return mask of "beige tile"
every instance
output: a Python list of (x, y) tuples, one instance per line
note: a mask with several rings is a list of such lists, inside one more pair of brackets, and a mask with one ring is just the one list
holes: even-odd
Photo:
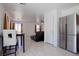
[[(43, 42), (36, 42), (32, 40), (29, 40), (29, 43), (28, 43), (28, 49), (26, 49), (26, 52), (25, 53), (22, 52), (22, 49), (19, 49), (17, 53), (17, 56), (75, 56), (79, 54), (75, 54), (60, 48), (57, 48), (52, 45)], [(26, 45), (27, 46), (27, 45)], [(26, 48), (27, 48), (27, 47)]]

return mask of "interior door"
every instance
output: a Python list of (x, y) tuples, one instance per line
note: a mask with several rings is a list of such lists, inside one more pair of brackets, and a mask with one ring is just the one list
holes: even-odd
[(59, 33), (60, 37), (59, 44), (61, 48), (66, 49), (66, 44), (67, 46), (66, 42), (67, 38), (66, 37), (66, 28), (67, 24), (66, 21), (66, 15), (65, 17), (61, 17), (59, 20), (59, 29), (60, 35)]

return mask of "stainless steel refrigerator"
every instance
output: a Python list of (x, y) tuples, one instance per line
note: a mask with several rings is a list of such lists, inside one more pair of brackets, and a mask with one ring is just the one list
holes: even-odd
[(77, 33), (76, 28), (76, 14), (72, 14), (72, 15), (65, 16), (60, 18), (59, 21), (59, 46), (64, 49), (65, 49), (74, 53), (77, 53), (77, 41), (76, 37)]
[(72, 15), (67, 16), (67, 50), (68, 50), (74, 53), (77, 53), (77, 38), (75, 37), (77, 37), (76, 24), (76, 14), (72, 14)]

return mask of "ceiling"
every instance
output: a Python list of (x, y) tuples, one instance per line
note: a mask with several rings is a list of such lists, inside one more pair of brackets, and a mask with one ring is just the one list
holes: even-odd
[(27, 18), (31, 17), (31, 18), (36, 16), (34, 15), (42, 15), (47, 12), (51, 11), (51, 10), (55, 9), (59, 8), (57, 9), (65, 10), (74, 6), (79, 5), (78, 3), (26, 3), (23, 5), (19, 3), (4, 3), (3, 5), (6, 11), (12, 15), (12, 16), (16, 14), (18, 14), (20, 16), (25, 17), (29, 17)]

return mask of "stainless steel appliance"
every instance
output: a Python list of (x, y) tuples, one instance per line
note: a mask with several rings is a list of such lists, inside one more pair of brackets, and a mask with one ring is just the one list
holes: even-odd
[(77, 24), (76, 26), (76, 21), (77, 17), (76, 19), (76, 14), (72, 14), (72, 15), (65, 16), (60, 18), (59, 21), (59, 38), (60, 36), (59, 41), (59, 46), (64, 49), (65, 49), (74, 53), (77, 53), (77, 38), (76, 40), (77, 34), (77, 29), (76, 28)]

